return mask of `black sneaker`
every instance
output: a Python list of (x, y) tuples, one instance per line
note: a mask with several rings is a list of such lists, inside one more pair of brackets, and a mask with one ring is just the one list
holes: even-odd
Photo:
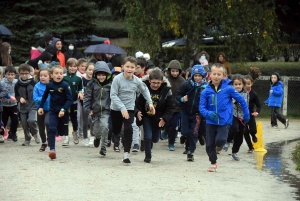
[(109, 139), (106, 146), (106, 147), (110, 147), (111, 145), (111, 141)]
[(116, 152), (120, 152), (120, 150), (118, 146), (114, 146), (114, 151)]
[(99, 155), (106, 156), (106, 147), (104, 146), (102, 146), (99, 153), (101, 154)]
[(129, 159), (130, 155), (128, 152), (125, 152), (123, 158), (123, 163), (131, 163), (130, 158)]
[(186, 150), (182, 153), (185, 154), (189, 153), (188, 152), (188, 150)]
[(199, 137), (199, 141), (200, 145), (203, 145), (201, 146), (205, 145), (205, 139), (202, 135), (200, 136)]
[(140, 151), (144, 151), (145, 150), (144, 147), (144, 141), (142, 139), (141, 142)]
[(144, 162), (149, 163), (151, 162), (151, 158), (152, 158), (151, 154), (146, 154), (145, 157)]
[(12, 139), (15, 143), (16, 142), (18, 141), (18, 137), (17, 134), (12, 134), (11, 137), (12, 135)]
[(254, 136), (253, 134), (252, 139), (253, 143), (257, 143), (258, 140), (255, 134)]
[(47, 147), (47, 144), (42, 144), (40, 149), (38, 150), (41, 152), (45, 151)]
[(182, 135), (180, 138), (180, 144), (184, 144), (186, 141), (187, 137)]
[(187, 154), (187, 161), (194, 161), (194, 157), (193, 153), (189, 152)]
[(94, 142), (94, 147), (98, 148), (100, 144), (100, 139), (99, 139), (95, 137)]

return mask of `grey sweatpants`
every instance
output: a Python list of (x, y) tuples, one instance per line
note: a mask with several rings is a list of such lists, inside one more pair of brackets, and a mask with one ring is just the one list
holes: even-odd
[(101, 136), (101, 147), (107, 145), (108, 135), (109, 130), (108, 123), (109, 115), (109, 111), (103, 111), (101, 116), (92, 117), (93, 131), (95, 135), (95, 137), (99, 139)]
[(84, 124), (83, 115), (83, 105), (82, 107), (81, 102), (79, 99), (77, 107), (77, 113), (78, 129), (78, 135), (81, 136), (82, 136), (84, 131), (83, 130), (83, 122)]
[[(90, 126), (90, 133), (92, 137), (93, 132), (93, 128), (92, 119), (88, 112), (83, 108), (82, 109), (82, 126), (83, 136), (84, 140), (86, 138), (88, 138), (88, 126)], [(79, 129), (80, 131), (80, 128)]]
[(32, 136), (30, 135), (34, 136), (38, 134), (37, 117), (37, 110), (32, 110), (27, 113), (20, 113), (21, 122), (24, 132), (25, 139), (26, 141), (30, 141)]
[(133, 144), (139, 144), (139, 128), (136, 124), (136, 117), (134, 117), (134, 120), (132, 124), (133, 132), (132, 140)]

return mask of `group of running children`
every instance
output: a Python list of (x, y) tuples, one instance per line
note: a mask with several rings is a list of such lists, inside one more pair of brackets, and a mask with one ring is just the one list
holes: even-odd
[[(31, 67), (27, 64), (20, 64), (17, 74), (15, 67), (6, 67), (0, 86), (3, 110), (0, 142), (4, 142), (4, 129), (7, 125), (10, 117), (10, 127), (8, 139), (17, 141), (17, 134), (18, 118), (20, 118), (24, 132), (25, 140), (21, 145), (26, 146), (30, 144), (32, 136), (37, 144), (43, 142), (39, 151), (45, 151), (48, 145), (50, 149), (49, 158), (56, 159), (55, 141), (57, 136), (64, 136), (63, 146), (69, 147), (68, 124), (70, 119), (73, 127), (73, 140), (75, 144), (79, 144), (78, 122), (82, 128), (83, 134), (83, 145), (88, 146), (92, 142), (95, 147), (100, 147), (100, 154), (104, 157), (107, 153), (106, 147), (110, 145), (110, 139), (114, 144), (114, 150), (119, 151), (120, 134), (123, 127), (122, 143), (124, 148), (123, 163), (131, 163), (130, 156), (133, 134), (133, 125), (141, 126), (141, 146), (145, 152), (145, 162), (150, 163), (152, 158), (151, 149), (161, 138), (168, 138), (168, 147), (171, 152), (175, 150), (175, 141), (180, 127), (181, 135), (180, 142), (185, 145), (185, 153), (188, 161), (194, 161), (194, 154), (198, 140), (203, 146), (206, 141), (206, 150), (211, 164), (207, 171), (214, 173), (217, 169), (217, 155), (222, 149), (227, 151), (230, 143), (233, 142), (231, 158), (237, 161), (240, 160), (238, 153), (243, 141), (244, 135), (249, 148), (249, 153), (253, 152), (252, 142), (257, 143), (255, 117), (259, 115), (261, 108), (257, 94), (252, 90), (253, 80), (250, 75), (243, 76), (239, 74), (231, 75), (230, 80), (223, 65), (219, 63), (212, 64), (211, 68), (198, 64), (193, 66), (186, 80), (181, 76), (181, 66), (179, 60), (172, 60), (165, 73), (158, 68), (150, 69), (145, 76), (135, 76), (136, 69), (141, 67), (136, 58), (129, 56), (124, 58), (122, 69), (117, 67), (110, 70), (106, 62), (87, 63), (84, 59), (77, 60), (71, 57), (67, 62), (66, 69), (58, 65), (51, 68), (41, 68), (36, 76), (37, 82), (31, 74)], [(289, 121), (281, 116), (278, 111), (281, 106), (283, 91), (283, 85), (277, 72), (270, 77), (271, 87), (268, 100), (264, 103), (271, 107), (271, 126), (277, 128), (277, 118), (288, 128)], [(88, 126), (91, 132), (90, 142), (88, 138)], [(78, 120), (77, 113), (81, 114)], [(19, 78), (15, 79), (18, 73)]]

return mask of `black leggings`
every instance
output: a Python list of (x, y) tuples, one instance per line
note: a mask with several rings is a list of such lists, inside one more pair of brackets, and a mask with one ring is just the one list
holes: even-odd
[(232, 153), (238, 153), (241, 145), (242, 145), (243, 141), (243, 136), (245, 128), (245, 125), (240, 121), (243, 121), (235, 117), (233, 117), (232, 125), (231, 126), (228, 134), (227, 143), (231, 142), (233, 139), (234, 141), (232, 149)]
[(114, 135), (119, 135), (121, 131), (122, 125), (124, 122), (124, 134), (123, 138), (124, 152), (130, 152), (132, 141), (132, 137), (133, 133), (132, 124), (134, 120), (134, 111), (132, 110), (128, 110), (129, 118), (130, 119), (127, 119), (123, 118), (122, 113), (119, 111), (117, 111), (111, 110), (112, 126), (112, 131)]
[(250, 136), (251, 135), (253, 140), (253, 136), (255, 136), (257, 132), (257, 130), (255, 118), (254, 116), (250, 116), (250, 120), (249, 121), (246, 125), (244, 135), (244, 137), (249, 149), (250, 150), (254, 149), (252, 143)]

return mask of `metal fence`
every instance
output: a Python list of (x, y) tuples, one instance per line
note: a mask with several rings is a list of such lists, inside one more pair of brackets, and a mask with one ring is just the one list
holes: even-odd
[[(283, 84), (284, 82), (284, 95), (282, 107), (282, 114), (286, 116), (299, 117), (300, 117), (300, 77), (291, 77), (283, 76), (281, 77)], [(264, 101), (268, 98), (269, 94), (270, 86), (270, 76), (260, 76), (258, 81), (257, 79), (252, 87), (253, 89), (256, 93), (257, 93), (260, 100), (262, 106), (262, 110), (260, 116), (270, 116), (270, 110), (268, 106), (264, 105)]]

